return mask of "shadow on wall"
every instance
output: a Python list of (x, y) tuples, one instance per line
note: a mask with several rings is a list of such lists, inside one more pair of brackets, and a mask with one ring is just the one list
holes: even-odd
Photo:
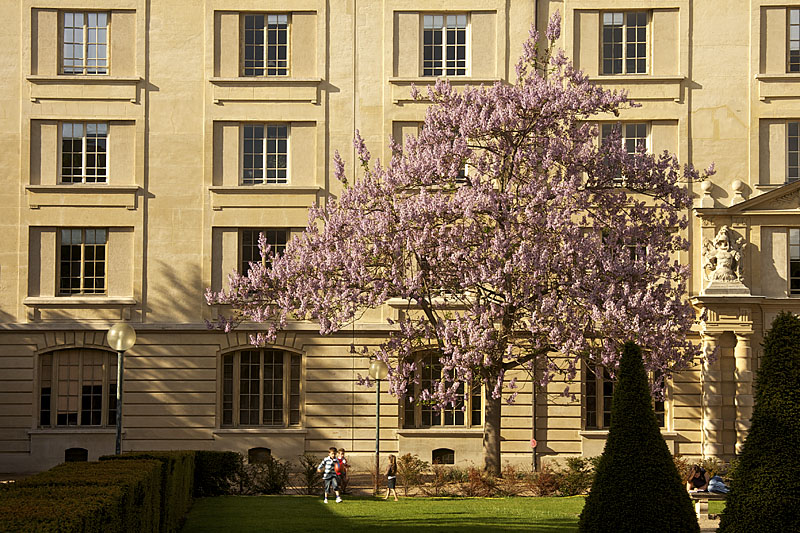
[(204, 295), (206, 287), (202, 280), (201, 267), (192, 264), (178, 265), (159, 260), (154, 262), (147, 277), (147, 300), (143, 310), (144, 318), (147, 322), (187, 323), (197, 323), (210, 316), (210, 310), (206, 304)]

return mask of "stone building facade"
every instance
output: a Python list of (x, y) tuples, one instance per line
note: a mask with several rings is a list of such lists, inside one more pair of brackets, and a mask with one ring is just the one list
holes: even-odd
[[(199, 3), (180, 0), (0, 0), (6, 27), (0, 37), (6, 56), (0, 71), (0, 472), (26, 472), (44, 469), (73, 456), (93, 458), (114, 451), (115, 357), (104, 337), (109, 326), (122, 320), (136, 327), (138, 343), (126, 354), (124, 450), (209, 449), (264, 451), (290, 461), (305, 450), (319, 455), (332, 444), (348, 449), (356, 467), (368, 468), (374, 444), (375, 395), (357, 383), (370, 361), (350, 354), (350, 343), (377, 343), (400, 306), (389, 305), (368, 315), (350, 331), (320, 338), (313, 324), (292, 324), (272, 347), (254, 350), (246, 341), (255, 324), (228, 334), (207, 330), (204, 321), (226, 311), (204, 305), (205, 287), (222, 288), (227, 274), (254, 256), (254, 236), (263, 230), (276, 248), (305, 226), (308, 206), (338, 194), (330, 163), (338, 149), (355, 172), (351, 138), (357, 128), (375, 154), (387, 155), (387, 137), (416, 132), (426, 107), (410, 98), (410, 88), (446, 75), (455, 86), (509, 80), (531, 23), (543, 29), (554, 10), (563, 13), (562, 47), (596, 84), (627, 91), (642, 106), (625, 110), (619, 117), (599, 117), (599, 131), (620, 122), (625, 142), (656, 152), (667, 150), (703, 169), (714, 161), (718, 173), (701, 187), (694, 184), (690, 250), (679, 259), (693, 266), (689, 294), (701, 317), (693, 336), (720, 357), (675, 376), (657, 410), (667, 442), (676, 455), (733, 458), (747, 432), (762, 334), (778, 311), (800, 309), (800, 2), (714, 0), (426, 0), (205, 0)], [(598, 456), (606, 439), (612, 385), (600, 370), (583, 369), (574, 399), (560, 396), (564, 382), (540, 390), (522, 378), (516, 403), (503, 409), (502, 460), (528, 466), (573, 455)], [(481, 396), (470, 397), (466, 411), (443, 413), (399, 405), (396, 398), (381, 396), (381, 450), (458, 464), (481, 463)], [(717, 238), (724, 226), (728, 249)]]

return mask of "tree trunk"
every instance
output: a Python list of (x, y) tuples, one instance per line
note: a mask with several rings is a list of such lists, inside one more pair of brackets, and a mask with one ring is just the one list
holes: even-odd
[(484, 464), (483, 469), (488, 475), (499, 476), (501, 469), (501, 439), (500, 435), (501, 423), (501, 398), (492, 399), (492, 393), (494, 389), (493, 384), (486, 383), (485, 386), (485, 402), (483, 442)]

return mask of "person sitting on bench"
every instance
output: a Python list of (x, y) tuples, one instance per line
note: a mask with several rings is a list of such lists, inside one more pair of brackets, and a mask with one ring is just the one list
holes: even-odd
[(692, 467), (686, 481), (688, 490), (693, 491), (707, 491), (710, 478), (709, 473), (698, 464), (692, 465)]

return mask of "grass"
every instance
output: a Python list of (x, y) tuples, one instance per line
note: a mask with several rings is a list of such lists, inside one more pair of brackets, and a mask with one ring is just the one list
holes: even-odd
[(561, 533), (577, 531), (578, 517), (584, 503), (584, 497), (542, 498), (418, 498), (402, 499), (398, 502), (370, 498), (349, 498), (340, 504), (333, 503), (324, 504), (318, 496), (224, 496), (197, 500), (187, 518), (183, 533), (244, 532), (320, 532), (341, 531), (395, 533), (411, 531), (472, 533), (491, 531), (533, 531)]

